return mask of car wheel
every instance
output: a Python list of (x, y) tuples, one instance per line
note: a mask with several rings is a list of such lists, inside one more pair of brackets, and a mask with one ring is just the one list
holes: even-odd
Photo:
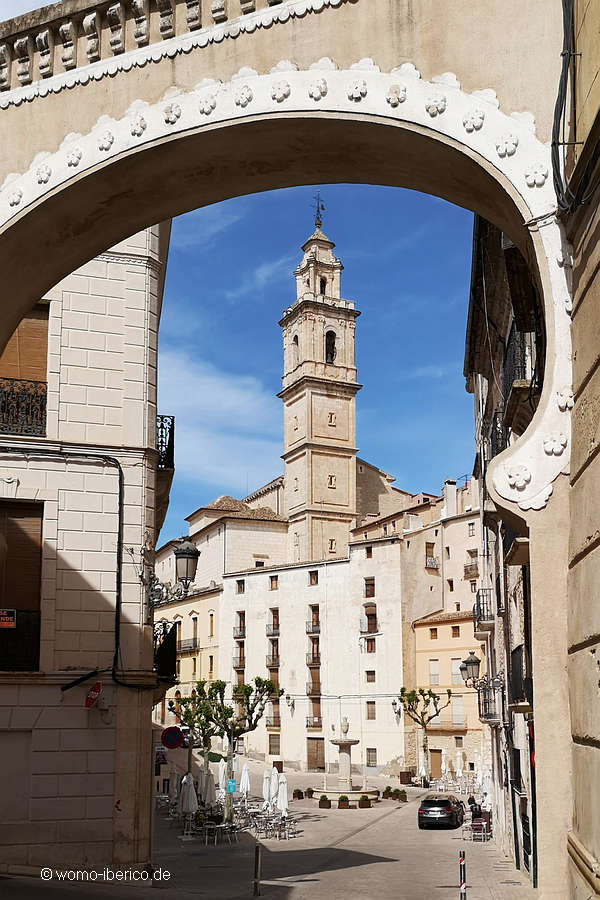
[(422, 830), (423, 829), (425, 829), (425, 824), (419, 822), (418, 824), (418, 828)]

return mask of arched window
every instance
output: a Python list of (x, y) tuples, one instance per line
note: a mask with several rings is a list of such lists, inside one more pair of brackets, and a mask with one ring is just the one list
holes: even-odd
[(321, 277), (320, 280), (320, 294), (324, 295), (326, 294), (327, 284), (327, 280), (325, 277)]
[(208, 635), (211, 639), (214, 635), (214, 615), (211, 611), (211, 613), (209, 613), (208, 633), (209, 631)]
[(292, 345), (292, 367), (295, 368), (297, 367), (299, 360), (299, 339), (297, 334), (293, 336)]
[(329, 364), (333, 364), (336, 356), (336, 337), (335, 332), (331, 331), (326, 332), (325, 345), (325, 361)]

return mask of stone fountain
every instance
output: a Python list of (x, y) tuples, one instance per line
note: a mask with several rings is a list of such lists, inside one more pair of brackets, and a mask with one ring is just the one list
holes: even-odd
[(349, 799), (357, 799), (364, 794), (372, 799), (377, 797), (376, 791), (371, 791), (352, 786), (351, 761), (351, 747), (359, 743), (359, 739), (352, 739), (348, 737), (349, 725), (348, 719), (344, 717), (341, 724), (341, 729), (342, 737), (331, 739), (331, 743), (338, 747), (339, 756), (338, 777), (338, 790), (327, 789), (326, 793), (329, 799), (338, 799), (340, 795), (347, 795)]

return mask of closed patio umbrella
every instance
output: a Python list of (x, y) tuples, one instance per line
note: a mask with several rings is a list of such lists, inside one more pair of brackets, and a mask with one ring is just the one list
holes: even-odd
[(212, 773), (209, 768), (206, 774), (204, 781), (204, 803), (207, 808), (211, 808), (215, 805), (217, 799), (214, 778)]
[(278, 791), (276, 804), (278, 809), (281, 813), (282, 818), (286, 817), (288, 813), (288, 809), (289, 805), (288, 796), (287, 780), (285, 775), (281, 774), (279, 777)]
[(184, 777), (181, 784), (181, 790), (179, 798), (179, 809), (182, 815), (187, 816), (192, 815), (198, 810), (198, 802), (192, 774), (188, 772)]
[(463, 774), (463, 754), (461, 750), (457, 750), (456, 755), (456, 775), (457, 779), (462, 778)]
[(270, 801), (271, 809), (275, 808), (277, 800), (279, 785), (279, 773), (277, 769), (273, 766), (271, 773), (270, 780)]
[(270, 791), (271, 787), (271, 776), (269, 772), (265, 770), (263, 777), (263, 785), (262, 794), (264, 802), (263, 805), (263, 811), (269, 808), (270, 801), (271, 795)]
[(249, 764), (245, 763), (242, 770), (239, 787), (239, 791), (243, 798), (246, 799), (250, 793), (250, 782), (248, 765)]
[(224, 802), (226, 790), (226, 765), (225, 761), (222, 757), (219, 762), (218, 777), (219, 790), (218, 791), (218, 797), (221, 802)]

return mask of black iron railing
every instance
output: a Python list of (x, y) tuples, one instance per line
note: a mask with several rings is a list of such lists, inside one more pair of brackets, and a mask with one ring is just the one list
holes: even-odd
[(306, 694), (309, 696), (317, 696), (321, 694), (321, 686), (319, 682), (306, 682)]
[(174, 416), (157, 415), (157, 431), (156, 444), (159, 456), (157, 465), (159, 469), (174, 469)]
[(490, 687), (486, 687), (478, 689), (478, 702), (479, 718), (488, 721), (499, 721), (499, 715), (497, 710), (496, 697), (494, 689)]
[(279, 624), (272, 623), (266, 625), (266, 636), (278, 636), (280, 632), (280, 628)]
[(47, 387), (46, 382), (42, 382), (9, 378), (0, 378), (0, 433), (7, 434), (45, 436), (46, 428)]
[(280, 658), (278, 654), (270, 654), (266, 656), (266, 667), (279, 667), (280, 663)]
[(306, 716), (306, 729), (322, 729), (322, 717), (318, 716)]
[(320, 623), (316, 622), (308, 621), (306, 624), (306, 633), (311, 634), (320, 634)]
[(489, 623), (494, 621), (494, 615), (493, 592), (492, 588), (482, 588), (477, 591), (475, 603), (473, 607), (473, 623), (475, 631), (479, 630), (479, 626), (483, 623)]
[(490, 449), (490, 458), (493, 458), (501, 452), (507, 447), (507, 435), (500, 414), (497, 410), (493, 415), (490, 427), (489, 437)]
[(177, 643), (177, 652), (183, 652), (196, 650), (199, 646), (199, 642), (198, 638), (186, 638), (188, 639), (179, 640)]
[(246, 629), (245, 625), (239, 625), (233, 627), (233, 637), (237, 639), (244, 639), (246, 634)]
[(281, 728), (281, 720), (279, 716), (272, 716), (270, 717), (266, 717), (266, 728)]
[(533, 334), (517, 331), (513, 322), (506, 345), (503, 363), (502, 384), (504, 404), (506, 406), (512, 386), (517, 381), (530, 381), (535, 357), (535, 338)]
[(311, 652), (306, 655), (306, 662), (308, 666), (320, 666), (321, 662), (320, 652)]

